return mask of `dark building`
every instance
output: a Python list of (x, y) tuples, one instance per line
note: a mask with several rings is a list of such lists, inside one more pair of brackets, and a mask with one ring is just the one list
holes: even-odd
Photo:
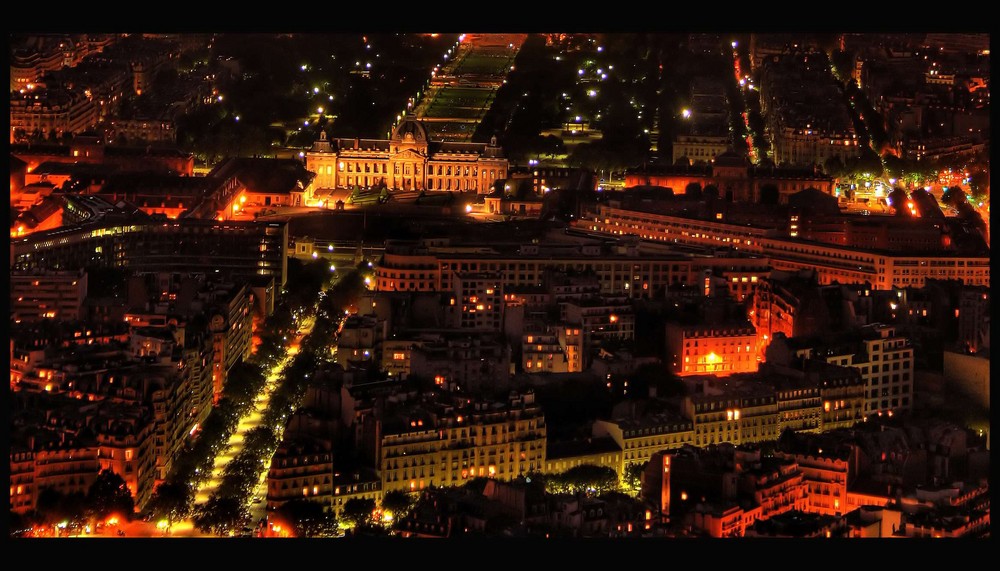
[(11, 242), (11, 264), (18, 269), (46, 268), (51, 269), (74, 268), (94, 264), (110, 267), (121, 267), (136, 271), (201, 272), (218, 274), (225, 279), (258, 275), (274, 276), (276, 284), (285, 285), (287, 269), (287, 225), (283, 222), (252, 222), (181, 219), (169, 221), (139, 214), (122, 218), (106, 217), (90, 223), (35, 233)]

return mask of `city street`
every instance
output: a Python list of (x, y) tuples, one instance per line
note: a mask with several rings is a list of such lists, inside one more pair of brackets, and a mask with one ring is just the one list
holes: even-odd
[[(211, 476), (202, 482), (195, 494), (195, 508), (205, 503), (219, 486), (228, 463), (239, 455), (243, 448), (244, 436), (250, 431), (258, 427), (270, 401), (271, 395), (278, 385), (282, 371), (297, 353), (301, 339), (312, 330), (315, 320), (309, 319), (303, 323), (295, 338), (289, 345), (285, 358), (273, 367), (268, 375), (263, 389), (255, 399), (254, 407), (240, 420), (237, 428), (230, 437), (224, 450), (215, 458)], [(251, 522), (257, 522), (266, 515), (266, 478), (270, 463), (269, 458), (259, 474), (258, 483), (251, 498), (261, 498), (260, 503), (250, 503)], [(189, 519), (176, 524), (169, 529), (170, 536), (198, 535)]]

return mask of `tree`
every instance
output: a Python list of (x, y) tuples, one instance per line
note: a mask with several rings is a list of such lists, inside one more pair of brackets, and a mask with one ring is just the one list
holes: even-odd
[(194, 517), (194, 525), (201, 531), (214, 533), (218, 535), (227, 535), (246, 522), (248, 518), (248, 514), (243, 504), (238, 498), (213, 496), (198, 509)]
[(979, 170), (970, 174), (969, 185), (974, 196), (985, 195), (986, 192), (990, 185), (990, 180), (989, 171), (984, 169), (985, 170)]
[(101, 470), (96, 479), (87, 492), (87, 506), (90, 512), (98, 518), (103, 519), (113, 513), (130, 519), (134, 513), (134, 499), (125, 481), (117, 473), (110, 469)]
[(171, 525), (176, 521), (184, 518), (191, 512), (193, 497), (191, 487), (184, 483), (163, 482), (156, 489), (150, 503), (150, 509), (156, 519), (166, 519)]
[(362, 527), (370, 524), (372, 518), (372, 514), (376, 507), (375, 500), (368, 498), (353, 498), (344, 503), (343, 517), (352, 523), (354, 527)]
[(881, 161), (877, 155), (870, 149), (864, 148), (860, 157), (847, 161), (846, 172), (848, 178), (859, 179), (868, 179), (882, 175), (884, 169)]
[(633, 462), (628, 464), (625, 468), (623, 476), (623, 487), (638, 493), (641, 488), (641, 476), (648, 462), (641, 463)]
[(942, 203), (952, 206), (957, 208), (959, 204), (967, 202), (967, 198), (965, 193), (960, 186), (951, 186), (945, 190), (942, 196)]
[(382, 510), (392, 515), (394, 520), (398, 520), (406, 516), (412, 509), (415, 504), (415, 500), (411, 494), (407, 492), (399, 490), (395, 490), (385, 494), (382, 500)]
[(613, 469), (588, 464), (584, 464), (570, 469), (560, 474), (550, 477), (547, 482), (546, 489), (551, 493), (567, 492), (572, 493), (593, 493), (600, 494), (612, 491), (616, 491), (619, 487), (619, 481), (617, 473)]
[(699, 200), (702, 198), (702, 188), (700, 184), (696, 182), (692, 182), (687, 184), (684, 190), (684, 197), (688, 199)]
[(852, 53), (839, 50), (832, 51), (830, 59), (834, 70), (839, 80), (845, 83), (851, 80), (851, 74), (853, 70), (854, 62), (854, 57)]
[(715, 201), (719, 199), (719, 190), (714, 184), (706, 185), (702, 191), (702, 197), (706, 202), (710, 204)]
[(908, 161), (890, 153), (885, 155), (884, 160), (885, 170), (886, 174), (893, 178), (902, 179), (912, 170), (911, 166)]
[(335, 537), (338, 533), (337, 521), (332, 512), (325, 510), (323, 504), (312, 500), (298, 499), (284, 503), (277, 511), (280, 515), (294, 527), (296, 537)]
[(86, 499), (85, 495), (79, 492), (68, 494), (63, 494), (51, 487), (45, 487), (40, 490), (36, 505), (36, 511), (39, 522), (50, 524), (65, 521), (79, 521), (84, 519)]
[(905, 190), (900, 187), (895, 188), (888, 194), (887, 199), (888, 204), (894, 209), (896, 214), (900, 216), (909, 216), (909, 211), (905, 206), (905, 205), (909, 198)]
[(835, 179), (838, 179), (844, 176), (845, 172), (845, 166), (842, 160), (837, 156), (831, 156), (824, 162), (824, 172), (831, 177)]

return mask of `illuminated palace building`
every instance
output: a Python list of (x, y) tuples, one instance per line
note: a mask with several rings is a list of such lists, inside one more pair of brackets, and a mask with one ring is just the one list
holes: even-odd
[(325, 131), (305, 156), (307, 170), (316, 173), (315, 188), (373, 187), (384, 183), (391, 190), (414, 191), (470, 191), (484, 194), (492, 191), (492, 183), (507, 178), (508, 164), (494, 138), (489, 144), (434, 141), (429, 140), (425, 126), (417, 120), (407, 119), (399, 124), (389, 140), (355, 139), (327, 139)]

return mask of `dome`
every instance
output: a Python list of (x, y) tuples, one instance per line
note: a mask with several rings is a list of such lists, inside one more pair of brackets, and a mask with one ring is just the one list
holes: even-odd
[(399, 124), (393, 134), (392, 139), (395, 141), (400, 141), (424, 143), (428, 141), (427, 131), (422, 122), (412, 119), (406, 119)]

